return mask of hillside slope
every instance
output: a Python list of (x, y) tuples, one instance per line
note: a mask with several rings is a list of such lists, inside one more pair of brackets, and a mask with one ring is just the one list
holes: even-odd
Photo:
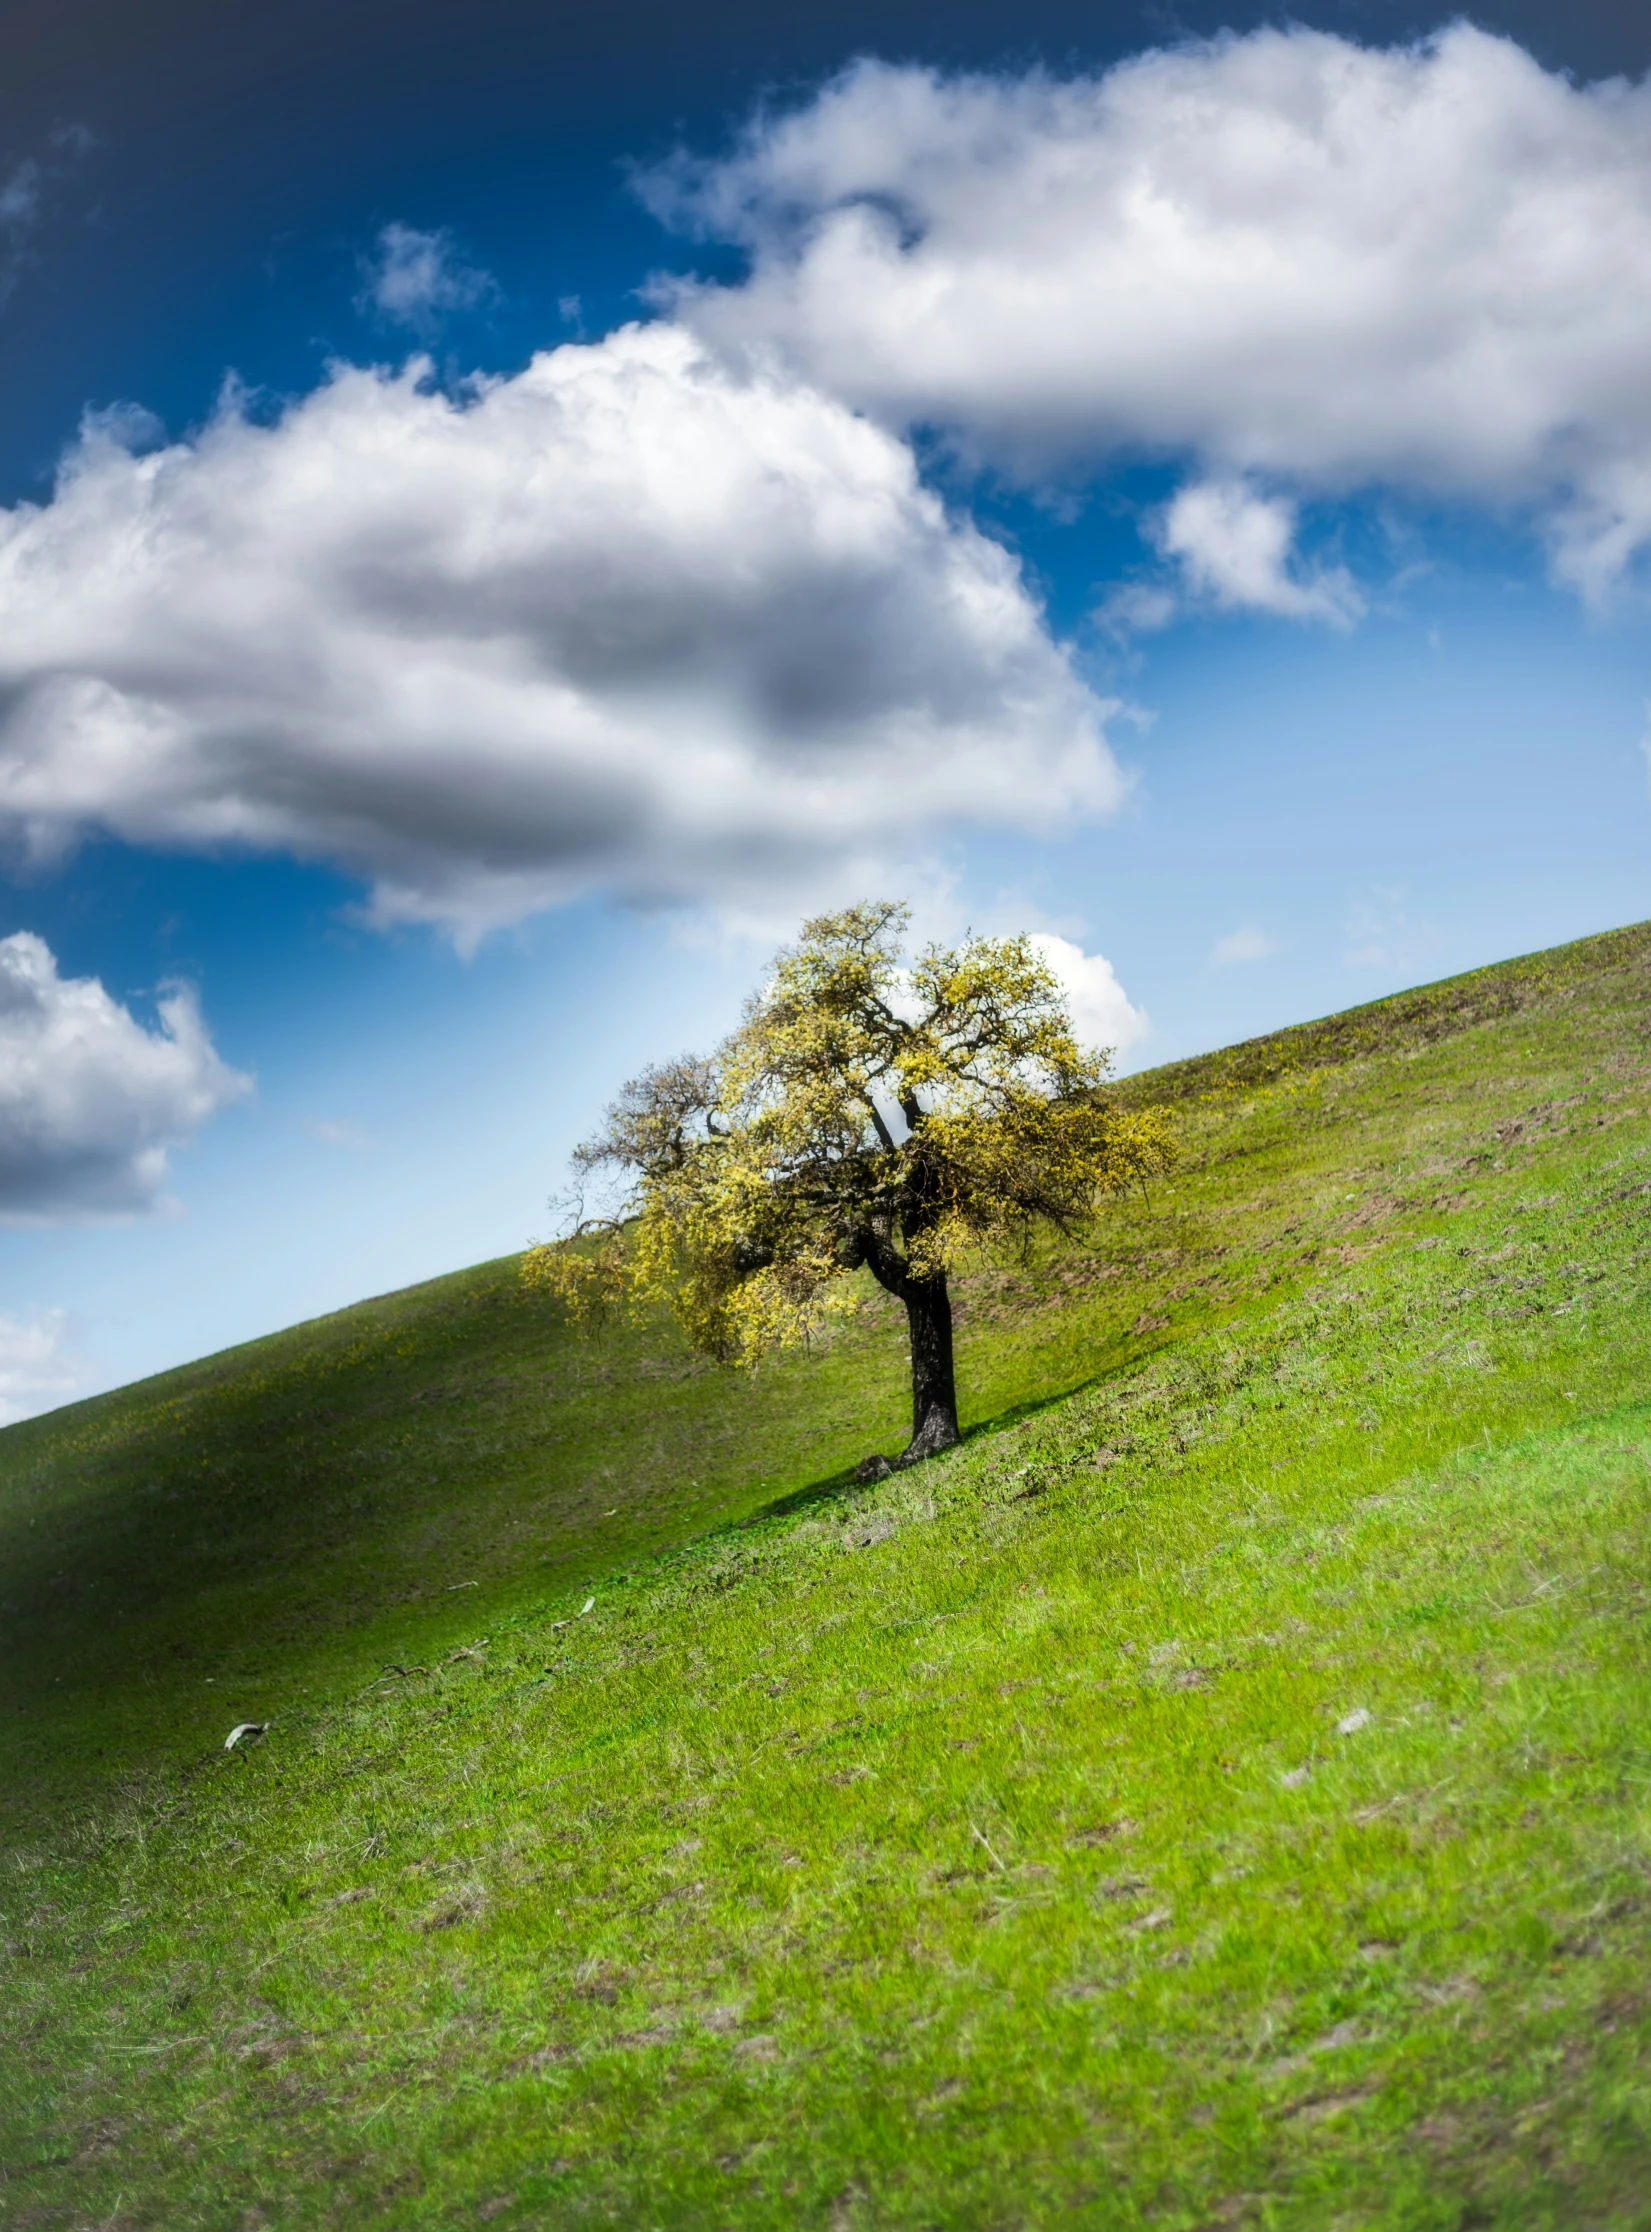
[[(657, 1327), (593, 1350), (569, 1343), (499, 1264), (396, 1296), (0, 1436), (8, 1807), (6, 2221), (135, 2225), (776, 2225), (1648, 2223), (1646, 1665), (1651, 932), (1642, 927), (1129, 1082), (1182, 1108), (1190, 1157), (1173, 1187), (1109, 1215), (1086, 1247), (971, 1276), (959, 1346), (972, 1438), (961, 1452), (867, 1494), (845, 1486), (854, 1458), (899, 1436), (899, 1328), (875, 1306), (824, 1351), (740, 1384), (692, 1367)], [(257, 1754), (224, 1756), (220, 1732), (240, 1716), (276, 1721)]]

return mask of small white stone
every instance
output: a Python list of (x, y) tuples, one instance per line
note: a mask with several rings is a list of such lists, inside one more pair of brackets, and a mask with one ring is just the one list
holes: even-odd
[(1368, 1709), (1360, 1707), (1347, 1714), (1337, 1724), (1337, 1733), (1343, 1736), (1348, 1736), (1361, 1730), (1371, 1723), (1372, 1716)]

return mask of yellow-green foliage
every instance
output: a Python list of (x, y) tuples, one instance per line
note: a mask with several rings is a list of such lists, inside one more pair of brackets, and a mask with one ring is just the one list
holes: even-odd
[(581, 1171), (618, 1170), (627, 1189), (612, 1213), (527, 1256), (523, 1274), (583, 1322), (598, 1322), (622, 1303), (669, 1302), (694, 1347), (739, 1363), (808, 1338), (831, 1308), (848, 1302), (847, 1277), (868, 1263), (885, 1285), (944, 1274), (970, 1249), (1016, 1237), (1041, 1219), (1067, 1231), (1086, 1220), (1103, 1197), (1170, 1167), (1176, 1147), (1165, 1109), (1122, 1110), (1106, 1092), (1107, 1057), (1077, 1044), (1061, 986), (1026, 938), (974, 939), (905, 958), (908, 909), (885, 900), (811, 921), (748, 1003), (742, 1023), (710, 1060), (674, 1060), (631, 1082), (609, 1113), (606, 1130), (575, 1158)]

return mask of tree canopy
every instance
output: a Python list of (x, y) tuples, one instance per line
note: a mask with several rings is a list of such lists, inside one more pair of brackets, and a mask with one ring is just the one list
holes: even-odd
[[(626, 1304), (669, 1303), (694, 1348), (737, 1364), (809, 1337), (863, 1267), (906, 1306), (912, 1341), (913, 1431), (901, 1462), (928, 1455), (958, 1439), (948, 1275), (968, 1250), (1025, 1237), (1040, 1221), (1069, 1232), (1090, 1219), (1105, 1196), (1168, 1168), (1176, 1150), (1164, 1111), (1124, 1111), (1106, 1094), (1107, 1056), (1078, 1045), (1059, 981), (1026, 937), (976, 938), (907, 955), (908, 909), (882, 900), (811, 920), (747, 1001), (740, 1025), (709, 1058), (681, 1057), (651, 1068), (625, 1086), (598, 1133), (573, 1158), (582, 1189), (563, 1240), (529, 1251), (523, 1274), (588, 1322)], [(606, 1183), (610, 1197), (591, 1214), (591, 1184)]]

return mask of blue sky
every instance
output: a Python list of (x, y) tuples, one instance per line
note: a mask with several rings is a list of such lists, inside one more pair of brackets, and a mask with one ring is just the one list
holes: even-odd
[(1393, 6), (1308, 8), (1281, 30), (1256, 11), (1042, 7), (672, 11), (637, 0), (574, 24), (522, 6), (128, 10), (86, 0), (22, 12), (18, 68), (0, 103), (0, 858), (0, 1404), (14, 1417), (544, 1235), (568, 1151), (628, 1073), (724, 1030), (768, 948), (809, 906), (899, 889), (928, 929), (1038, 932), (1124, 1067), (1155, 1061), (1649, 913), (1646, 550), (1651, 531), (1651, 35), (1630, 9), (1513, 7), (1458, 26)]

